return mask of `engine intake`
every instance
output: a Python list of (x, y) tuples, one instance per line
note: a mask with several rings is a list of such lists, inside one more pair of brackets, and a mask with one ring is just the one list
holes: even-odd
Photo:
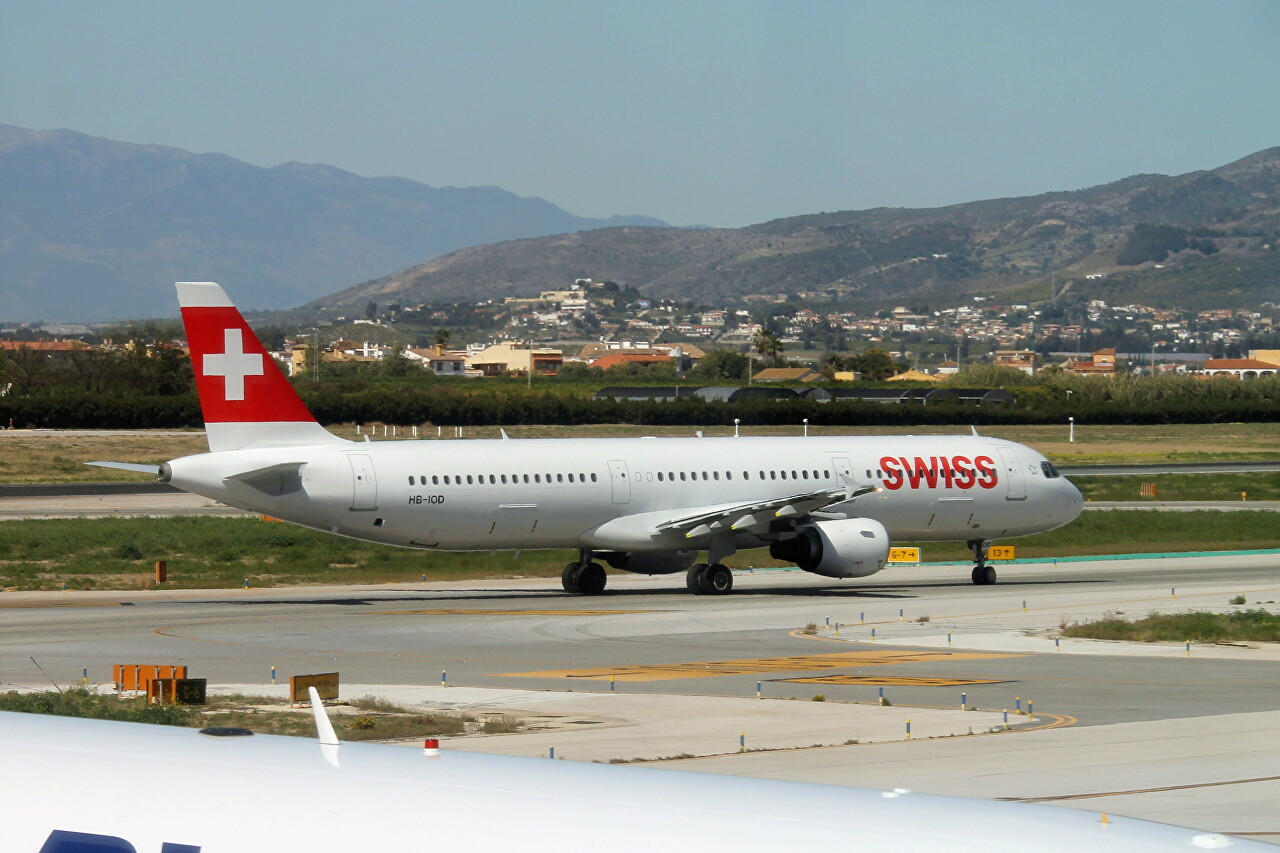
[(815, 522), (798, 526), (796, 537), (772, 543), (770, 553), (774, 558), (792, 562), (805, 571), (832, 578), (864, 577), (878, 572), (887, 560), (890, 544), (888, 533), (879, 521), (865, 518)]

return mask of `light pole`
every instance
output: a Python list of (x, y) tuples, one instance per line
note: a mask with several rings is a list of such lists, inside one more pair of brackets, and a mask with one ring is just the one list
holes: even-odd
[(739, 427), (740, 421), (739, 417), (734, 419), (735, 433), (735, 438), (739, 437)]
[(808, 417), (803, 419), (804, 429), (804, 437), (807, 437), (808, 433), (808, 425), (809, 421)]
[(1074, 443), (1074, 417), (1069, 415), (1069, 443)]

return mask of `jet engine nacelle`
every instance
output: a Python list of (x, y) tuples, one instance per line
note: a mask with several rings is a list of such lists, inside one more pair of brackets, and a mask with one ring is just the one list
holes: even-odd
[(628, 553), (614, 552), (597, 553), (599, 557), (604, 560), (613, 568), (639, 574), (654, 575), (672, 574), (685, 571), (694, 561), (697, 555), (697, 551), (662, 551), (660, 552), (632, 552)]
[(793, 562), (803, 570), (827, 577), (840, 578), (869, 576), (880, 570), (887, 560), (890, 544), (888, 533), (879, 521), (866, 518), (847, 519), (815, 522), (798, 526), (796, 537), (772, 543), (769, 553), (777, 559)]

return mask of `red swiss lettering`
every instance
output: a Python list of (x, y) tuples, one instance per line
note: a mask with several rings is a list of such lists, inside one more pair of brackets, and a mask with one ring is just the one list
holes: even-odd
[(975, 458), (975, 464), (979, 473), (978, 483), (982, 488), (991, 489), (997, 485), (998, 478), (993, 459), (987, 456), (980, 456)]
[(893, 457), (883, 457), (880, 461), (880, 466), (884, 475), (884, 479), (883, 484), (886, 489), (892, 490), (896, 490), (901, 488), (903, 484), (903, 477), (901, 472), (898, 468), (898, 460)]

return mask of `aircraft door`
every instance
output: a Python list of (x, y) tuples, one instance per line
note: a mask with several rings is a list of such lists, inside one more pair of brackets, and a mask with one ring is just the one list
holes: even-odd
[(852, 477), (852, 470), (850, 462), (847, 457), (831, 457), (831, 462), (836, 473), (841, 485), (843, 484), (843, 477), (847, 476)]
[(1025, 476), (1015, 452), (1004, 448), (996, 448), (1001, 461), (1001, 477), (1005, 479), (1007, 486), (1006, 499), (1013, 501), (1025, 500), (1027, 496), (1025, 482)]
[(609, 460), (609, 465), (612, 488), (612, 504), (628, 504), (631, 496), (631, 486), (626, 462), (619, 460)]
[(368, 454), (352, 453), (347, 455), (352, 469), (353, 483), (353, 497), (350, 509), (354, 511), (377, 510), (377, 488), (375, 472), (371, 458)]

